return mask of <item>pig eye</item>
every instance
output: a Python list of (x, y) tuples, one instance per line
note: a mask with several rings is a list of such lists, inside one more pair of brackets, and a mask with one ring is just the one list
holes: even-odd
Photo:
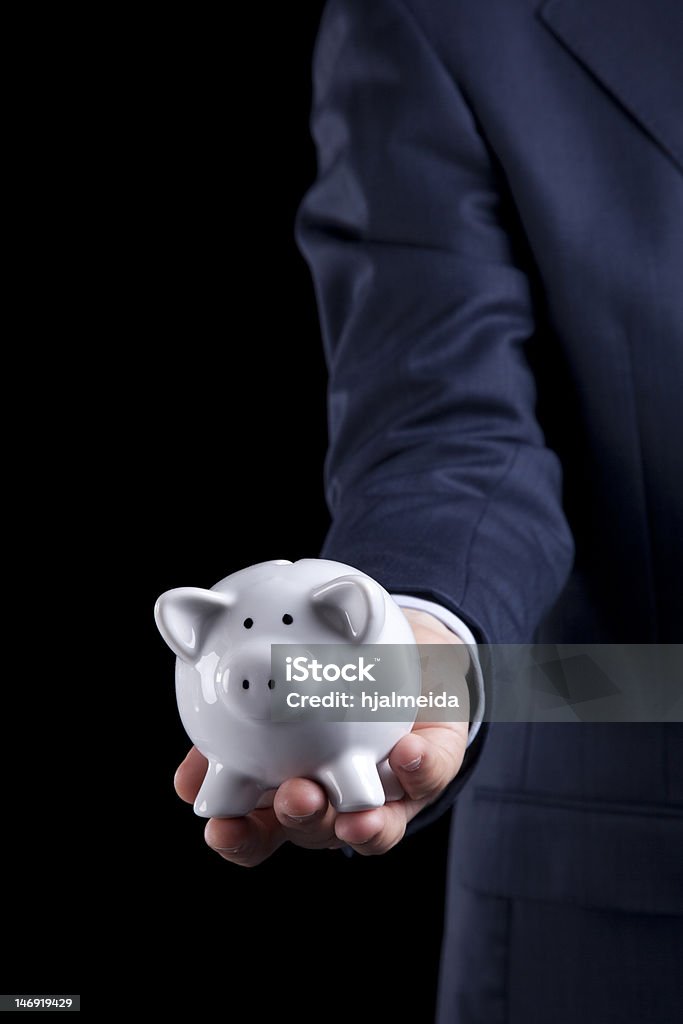
[(245, 679), (242, 682), (242, 687), (245, 691), (249, 689), (249, 680)]
[(251, 629), (253, 625), (253, 620), (249, 617), (244, 620), (243, 624), (244, 628), (249, 629)]
[(287, 614), (284, 614), (282, 618), (282, 622), (287, 625), (289, 625), (293, 623), (293, 618), (290, 614), (286, 613)]
[(273, 679), (269, 679), (271, 680), (268, 680), (268, 687), (271, 691), (273, 689), (275, 685), (275, 681)]

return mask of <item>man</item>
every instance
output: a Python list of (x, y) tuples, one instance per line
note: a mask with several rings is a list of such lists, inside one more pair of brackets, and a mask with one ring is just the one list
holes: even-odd
[[(315, 279), (329, 364), (331, 441), (327, 488), (334, 521), (322, 555), (358, 566), (420, 611), (407, 611), (419, 640), (455, 642), (460, 638), (492, 642), (680, 642), (683, 622), (683, 115), (683, 13), (673, 0), (335, 0), (326, 9), (317, 50), (313, 124), (319, 157), (319, 178), (302, 205), (298, 234)], [(479, 752), (476, 775), (460, 794), (454, 830), (439, 1012), (444, 1023), (671, 1021), (683, 1001), (683, 736), (680, 727), (657, 725), (492, 726), (472, 742), (459, 775), (467, 738), (458, 728), (413, 733), (397, 746), (391, 760), (408, 794), (406, 801), (367, 813), (335, 817), (315, 784), (296, 779), (281, 787), (273, 810), (239, 821), (211, 822), (207, 839), (237, 863), (256, 863), (287, 838), (315, 847), (345, 841), (362, 853), (381, 853), (400, 838), (410, 817), (419, 824), (449, 805)], [(195, 752), (179, 772), (178, 791), (191, 798), (204, 767)]]

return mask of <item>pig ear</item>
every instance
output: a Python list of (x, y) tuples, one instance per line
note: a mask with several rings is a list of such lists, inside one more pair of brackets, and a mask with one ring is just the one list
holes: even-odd
[(359, 644), (365, 642), (370, 635), (378, 635), (384, 624), (385, 616), (385, 604), (383, 592), (379, 586), (366, 577), (351, 575), (336, 578), (315, 590), (311, 595), (311, 599), (320, 616), (346, 640)]
[(155, 620), (162, 637), (178, 657), (192, 665), (202, 654), (207, 635), (219, 615), (231, 608), (235, 600), (232, 595), (198, 588), (178, 588), (166, 592), (159, 597), (155, 607)]

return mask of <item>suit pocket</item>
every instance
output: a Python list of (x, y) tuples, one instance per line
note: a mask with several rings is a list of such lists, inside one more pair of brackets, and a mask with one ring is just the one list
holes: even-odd
[(531, 793), (476, 787), (468, 799), (458, 804), (457, 816), (455, 864), (456, 877), (473, 890), (503, 897), (547, 900), (646, 913), (683, 914), (683, 808), (669, 805), (602, 803), (568, 799), (558, 800)]

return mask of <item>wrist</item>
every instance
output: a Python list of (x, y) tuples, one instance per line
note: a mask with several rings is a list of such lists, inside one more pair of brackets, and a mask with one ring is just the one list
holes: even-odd
[(427, 643), (434, 642), (445, 643), (461, 644), (465, 642), (440, 620), (430, 613), (422, 610), (402, 607), (402, 612), (410, 624), (414, 633), (427, 634), (431, 635), (432, 639), (418, 639), (418, 642)]

